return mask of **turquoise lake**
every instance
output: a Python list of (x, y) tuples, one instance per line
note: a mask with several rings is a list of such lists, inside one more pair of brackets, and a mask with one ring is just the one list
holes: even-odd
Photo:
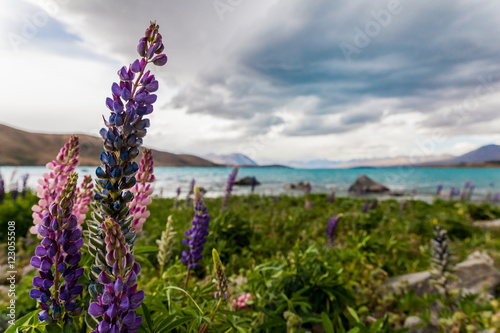
[[(418, 198), (426, 200), (432, 199), (436, 191), (436, 187), (439, 183), (443, 184), (443, 196), (447, 196), (451, 186), (461, 188), (468, 179), (475, 187), (473, 200), (482, 200), (489, 190), (492, 194), (500, 191), (500, 169), (490, 168), (366, 168), (344, 169), (299, 169), (277, 168), (240, 168), (238, 177), (255, 176), (262, 185), (256, 187), (256, 193), (271, 195), (278, 195), (283, 193), (295, 195), (302, 195), (301, 191), (293, 191), (284, 189), (283, 184), (309, 180), (313, 185), (313, 193), (331, 193), (334, 189), (338, 195), (343, 196), (348, 195), (347, 190), (350, 184), (354, 182), (357, 177), (363, 174), (387, 186), (393, 191), (403, 191)], [(166, 197), (173, 197), (178, 186), (182, 188), (181, 198), (185, 195), (190, 181), (194, 178), (198, 186), (204, 187), (208, 191), (206, 196), (212, 197), (219, 196), (223, 193), (227, 178), (232, 168), (160, 167), (155, 167), (156, 181), (154, 185), (156, 195)], [(34, 188), (42, 174), (48, 170), (44, 167), (12, 167), (2, 166), (0, 171), (8, 189), (25, 174), (29, 174), (28, 186)], [(94, 176), (95, 167), (78, 167), (77, 171), (82, 175), (87, 174)], [(235, 186), (234, 194), (246, 194), (250, 192), (250, 187), (240, 186)], [(492, 189), (489, 183), (493, 183)]]

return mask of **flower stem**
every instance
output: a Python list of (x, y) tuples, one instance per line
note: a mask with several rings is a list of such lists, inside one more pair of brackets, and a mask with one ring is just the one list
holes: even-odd
[(190, 275), (190, 263), (188, 263), (188, 265), (186, 277), (184, 287), (184, 289), (187, 289)]

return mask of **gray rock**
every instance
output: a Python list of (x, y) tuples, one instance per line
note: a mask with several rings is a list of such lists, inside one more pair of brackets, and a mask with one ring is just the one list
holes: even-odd
[[(253, 182), (253, 177), (242, 177), (244, 178), (240, 178), (236, 179), (235, 183), (234, 183), (235, 185), (246, 186), (251, 186)], [(255, 185), (260, 185), (261, 183), (256, 180), (255, 181)]]
[[(457, 280), (452, 282), (451, 289), (460, 289), (462, 293), (472, 293), (477, 294), (481, 293), (483, 287), (486, 287), (486, 292), (491, 295), (494, 295), (495, 290), (500, 284), (500, 273), (495, 266), (493, 259), (483, 252), (476, 251), (467, 257), (465, 261), (459, 263), (454, 267)], [(437, 292), (431, 282), (431, 271), (425, 271), (423, 272), (413, 273), (395, 277), (388, 280), (388, 284), (394, 289), (398, 289), (405, 285), (414, 290), (419, 297), (426, 293)]]
[(350, 186), (348, 191), (351, 192), (360, 194), (369, 193), (379, 193), (390, 192), (389, 188), (371, 179), (365, 175), (361, 175), (361, 176), (357, 178), (355, 182)]
[(415, 326), (424, 324), (423, 323), (423, 321), (417, 316), (410, 316), (405, 319), (404, 326), (404, 328), (408, 328), (411, 329), (407, 332), (410, 333), (438, 333), (440, 328), (436, 325), (432, 323), (426, 326), (422, 327), (415, 327)]
[(293, 183), (286, 183), (284, 186), (285, 189), (298, 190), (305, 191), (310, 187), (310, 183), (308, 182), (299, 182), (295, 184)]
[(473, 226), (486, 229), (495, 228), (499, 228), (500, 226), (500, 219), (495, 219), (497, 220), (485, 221), (477, 221), (473, 222)]

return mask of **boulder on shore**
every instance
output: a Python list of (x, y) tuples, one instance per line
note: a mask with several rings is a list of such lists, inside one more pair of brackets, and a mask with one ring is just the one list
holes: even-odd
[[(463, 293), (470, 293), (477, 294), (481, 293), (483, 287), (486, 287), (486, 291), (489, 295), (493, 296), (497, 287), (500, 286), (500, 273), (495, 266), (493, 259), (484, 252), (475, 251), (467, 257), (465, 261), (458, 263), (455, 267), (457, 280), (452, 282), (451, 289), (457, 288)], [(387, 283), (396, 290), (404, 280), (410, 289), (414, 290), (418, 297), (426, 293), (437, 292), (431, 282), (431, 271), (425, 271), (423, 272), (413, 273), (400, 276), (389, 279)]]
[(234, 184), (236, 185), (245, 186), (252, 186), (253, 182), (255, 185), (260, 185), (261, 183), (255, 179), (255, 183), (254, 182), (254, 177), (247, 177), (249, 176), (241, 178), (236, 179)]
[(361, 176), (357, 178), (355, 182), (350, 186), (348, 191), (361, 194), (368, 193), (382, 193), (391, 191), (387, 187), (371, 179), (365, 175), (361, 175)]
[(302, 181), (295, 184), (296, 183), (286, 183), (284, 186), (285, 189), (305, 191), (311, 187), (309, 186), (311, 186), (309, 182), (304, 182)]

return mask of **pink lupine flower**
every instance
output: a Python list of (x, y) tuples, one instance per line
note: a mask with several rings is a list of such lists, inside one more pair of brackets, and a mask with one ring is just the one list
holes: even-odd
[(246, 303), (252, 301), (252, 297), (250, 293), (248, 293), (240, 296), (239, 296), (237, 300), (233, 300), (232, 306), (234, 311), (247, 309), (247, 306), (250, 305)]
[(76, 195), (74, 200), (73, 213), (77, 218), (78, 227), (82, 230), (81, 225), (85, 221), (86, 215), (89, 209), (89, 205), (92, 199), (93, 193), (93, 185), (91, 176), (84, 176), (84, 179), (80, 186), (76, 191)]
[(129, 204), (129, 206), (131, 213), (134, 217), (131, 228), (137, 233), (142, 231), (142, 227), (146, 220), (150, 216), (150, 212), (147, 210), (147, 206), (152, 203), (151, 195), (153, 192), (153, 188), (151, 184), (147, 184), (154, 181), (155, 177), (153, 174), (154, 169), (153, 165), (154, 163), (152, 154), (150, 149), (144, 149), (143, 157), (140, 162), (139, 170), (137, 174), (137, 182), (131, 189), (131, 191), (134, 195), (134, 199)]
[(37, 181), (39, 185), (36, 189), (37, 195), (40, 199), (38, 205), (34, 205), (32, 208), (33, 214), (32, 214), (34, 226), (29, 229), (32, 234), (37, 234), (37, 229), (41, 222), (44, 215), (48, 210), (49, 205), (54, 202), (57, 196), (62, 190), (69, 176), (79, 164), (79, 139), (75, 136), (71, 136), (70, 138), (58, 153), (57, 158), (46, 165), (50, 172), (43, 174), (42, 178)]

